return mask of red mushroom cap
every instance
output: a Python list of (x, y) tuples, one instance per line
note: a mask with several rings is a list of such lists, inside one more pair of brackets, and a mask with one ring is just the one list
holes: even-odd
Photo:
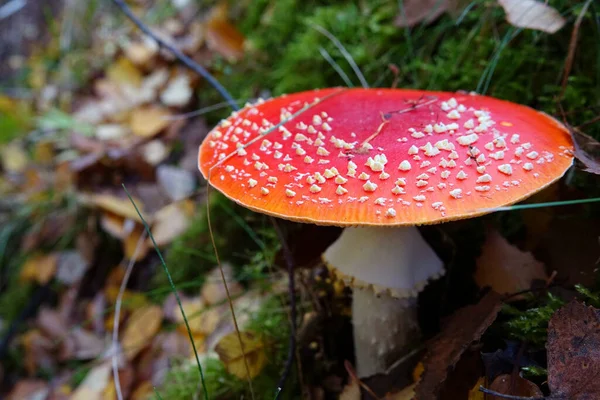
[(485, 214), (491, 209), (520, 201), (558, 180), (572, 164), (572, 143), (567, 130), (553, 118), (525, 106), (474, 94), (382, 89), (350, 89), (335, 88), (296, 93), (249, 105), (235, 113), (210, 132), (200, 148), (198, 168), (213, 186), (238, 203), (254, 210), (290, 220), (342, 226), (372, 225), (391, 226), (428, 224)]

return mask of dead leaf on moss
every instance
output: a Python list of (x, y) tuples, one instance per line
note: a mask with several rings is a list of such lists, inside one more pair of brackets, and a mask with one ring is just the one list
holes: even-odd
[(536, 0), (497, 0), (499, 4), (503, 7), (506, 13), (506, 18), (509, 23), (516, 27), (537, 30), (549, 33), (554, 33), (561, 29), (566, 22), (559, 12), (544, 2)]
[(464, 307), (451, 316), (440, 334), (427, 346), (428, 352), (424, 360), (425, 370), (416, 388), (416, 400), (434, 400), (438, 398), (438, 393), (448, 374), (460, 359), (464, 352), (472, 342), (478, 340), (481, 336), (494, 321), (501, 307), (501, 298), (498, 293), (491, 291), (481, 299), (478, 304)]
[(227, 6), (223, 3), (213, 8), (205, 24), (206, 43), (210, 49), (215, 51), (232, 62), (239, 60), (243, 56), (244, 50), (244, 44), (245, 38), (229, 21), (227, 15)]
[(482, 248), (482, 253), (476, 261), (477, 267), (474, 278), (479, 288), (490, 287), (499, 294), (509, 294), (530, 289), (532, 281), (537, 280), (547, 280), (548, 278), (543, 264), (535, 259), (531, 253), (522, 251), (515, 246), (510, 244), (497, 230), (488, 229), (486, 240)]
[(162, 323), (163, 315), (162, 310), (159, 306), (153, 305), (149, 305), (135, 310), (129, 318), (126, 324), (125, 329), (121, 338), (121, 344), (126, 357), (131, 360), (145, 347), (150, 344), (151, 340), (159, 331)]
[(20, 277), (21, 281), (26, 282), (36, 282), (41, 285), (45, 285), (55, 276), (57, 269), (57, 263), (59, 258), (57, 253), (53, 253), (46, 255), (35, 255), (28, 258), (21, 268)]
[(569, 303), (554, 313), (549, 322), (548, 333), (548, 340), (546, 346), (548, 354), (548, 385), (551, 391), (550, 400), (583, 400), (600, 398), (600, 349), (600, 310), (573, 300)]
[(168, 126), (169, 122), (170, 112), (166, 109), (159, 106), (144, 106), (136, 109), (131, 112), (129, 125), (133, 134), (141, 137), (148, 138), (155, 136)]
[(590, 136), (584, 133), (578, 129), (573, 127), (569, 128), (574, 145), (574, 155), (584, 166), (583, 170), (590, 173), (600, 175), (600, 143)]
[[(182, 307), (185, 313), (191, 331), (195, 334), (199, 334), (203, 336), (210, 335), (216, 328), (221, 318), (221, 314), (218, 308), (207, 308), (203, 301), (199, 298), (187, 299), (182, 300)], [(179, 330), (184, 333), (188, 331), (184, 322), (183, 316), (178, 308), (176, 308), (174, 316)]]
[[(497, 377), (490, 386), (489, 389), (502, 394), (516, 396), (520, 396), (525, 398), (534, 397), (543, 397), (543, 393), (535, 383), (523, 378), (517, 374), (505, 374)], [(491, 395), (492, 400), (500, 397)]]
[(138, 68), (130, 61), (124, 57), (120, 57), (106, 69), (106, 77), (117, 85), (127, 85), (135, 87), (139, 87), (142, 82), (142, 74)]
[(103, 400), (103, 393), (110, 381), (112, 374), (111, 365), (111, 361), (109, 360), (92, 368), (83, 381), (75, 390), (69, 400)]
[(267, 363), (267, 356), (265, 350), (265, 345), (261, 338), (251, 332), (240, 332), (241, 339), (243, 344), (244, 352), (242, 350), (237, 332), (233, 332), (224, 336), (215, 347), (215, 351), (229, 373), (241, 379), (247, 379), (247, 372), (244, 358), (244, 354), (247, 363), (250, 377), (252, 379), (258, 375)]

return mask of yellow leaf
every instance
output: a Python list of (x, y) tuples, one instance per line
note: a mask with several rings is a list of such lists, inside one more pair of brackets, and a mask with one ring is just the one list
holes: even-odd
[[(82, 200), (86, 201), (99, 208), (125, 218), (131, 219), (138, 222), (142, 222), (132, 202), (127, 198), (121, 198), (107, 194), (94, 194), (92, 195), (83, 197)], [(142, 214), (145, 212), (143, 211), (144, 207), (140, 200), (134, 198), (133, 200)], [(147, 219), (149, 217), (143, 216)]]
[[(129, 290), (125, 290), (122, 296), (122, 309), (124, 310), (133, 311), (148, 305), (148, 300), (143, 293), (135, 292)], [(115, 303), (120, 289), (119, 286), (107, 286), (104, 291), (107, 301), (113, 304)]]
[(415, 367), (412, 372), (412, 374), (413, 382), (417, 382), (420, 378), (424, 371), (424, 365), (422, 361), (420, 361)]
[(484, 386), (486, 385), (486, 381), (485, 377), (480, 377), (476, 383), (473, 387), (469, 392), (468, 396), (468, 400), (485, 400), (485, 398), (484, 393), (479, 390), (480, 386)]
[[(215, 330), (220, 320), (220, 314), (216, 308), (207, 309), (201, 299), (184, 299), (182, 302), (182, 307), (185, 313), (191, 331), (195, 334), (209, 335)], [(187, 331), (182, 315), (178, 309), (175, 310), (175, 319), (178, 324), (178, 329), (184, 333)]]
[(141, 382), (134, 391), (131, 396), (131, 400), (147, 400), (151, 397), (154, 392), (153, 387), (154, 386), (151, 381), (146, 380)]
[(142, 73), (138, 70), (134, 64), (124, 57), (120, 57), (117, 61), (108, 67), (106, 71), (106, 75), (108, 79), (118, 85), (128, 85), (136, 87), (140, 87), (142, 80)]
[(22, 172), (27, 166), (29, 160), (27, 155), (23, 148), (19, 145), (17, 143), (13, 142), (4, 147), (1, 152), (1, 159), (4, 170), (11, 172)]
[(159, 331), (162, 323), (163, 315), (162, 308), (155, 305), (149, 305), (138, 309), (129, 317), (121, 341), (122, 346), (127, 358), (131, 360), (145, 347), (150, 344), (151, 340)]
[(251, 380), (260, 373), (264, 367), (267, 361), (264, 344), (260, 337), (251, 332), (240, 332), (243, 345), (243, 352), (237, 333), (233, 332), (224, 336), (215, 347), (215, 350), (228, 372), (240, 379), (247, 379), (247, 375), (246, 364), (244, 360), (244, 354), (248, 367)]
[(92, 368), (84, 380), (73, 393), (69, 400), (101, 400), (103, 392), (108, 385), (112, 376), (111, 361), (109, 360)]
[(42, 285), (47, 284), (55, 275), (57, 268), (58, 254), (50, 254), (48, 255), (36, 255), (27, 259), (27, 261), (23, 264), (20, 275), (21, 280), (25, 282), (36, 282)]
[(123, 240), (123, 247), (125, 255), (128, 259), (134, 259), (134, 261), (139, 261), (143, 259), (147, 254), (149, 250), (149, 246), (145, 240), (140, 241), (141, 236), (144, 234), (145, 228), (140, 224), (135, 224), (133, 229)]
[(155, 136), (165, 128), (168, 126), (170, 113), (166, 108), (155, 106), (143, 106), (132, 111), (130, 117), (130, 126), (131, 130), (135, 135), (146, 138)]

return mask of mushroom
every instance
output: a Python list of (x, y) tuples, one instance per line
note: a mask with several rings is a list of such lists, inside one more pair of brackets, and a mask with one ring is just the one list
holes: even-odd
[(354, 287), (352, 315), (358, 375), (367, 376), (384, 371), (420, 336), (416, 316), (416, 295), (429, 281), (443, 274), (443, 263), (421, 236), (416, 226), (479, 216), (500, 207), (518, 202), (541, 190), (561, 177), (572, 164), (572, 143), (566, 128), (549, 116), (524, 106), (476, 94), (389, 89), (351, 89), (336, 88), (310, 91), (287, 95), (249, 105), (235, 113), (210, 132), (200, 148), (199, 168), (212, 185), (232, 200), (253, 210), (292, 221), (346, 227), (339, 239), (325, 251), (323, 258), (335, 273)]

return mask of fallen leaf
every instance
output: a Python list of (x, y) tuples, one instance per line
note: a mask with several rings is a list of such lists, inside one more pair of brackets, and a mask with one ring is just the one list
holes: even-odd
[(486, 240), (482, 247), (482, 253), (476, 261), (477, 267), (474, 276), (475, 281), (480, 288), (489, 287), (496, 292), (502, 294), (510, 294), (530, 289), (533, 280), (547, 280), (548, 278), (543, 264), (535, 259), (531, 253), (522, 251), (515, 246), (511, 245), (498, 231), (492, 229), (488, 230)]
[(126, 357), (131, 360), (145, 347), (150, 343), (152, 338), (159, 332), (163, 316), (162, 310), (159, 306), (153, 305), (148, 305), (134, 311), (127, 321), (121, 340), (121, 344)]
[(414, 398), (415, 394), (415, 390), (416, 384), (412, 384), (412, 385), (406, 387), (398, 392), (389, 394), (385, 396), (384, 400), (411, 400)]
[(60, 340), (67, 336), (69, 332), (68, 325), (59, 312), (45, 307), (42, 307), (38, 313), (36, 320), (36, 325), (49, 339)]
[(59, 358), (62, 360), (88, 360), (98, 357), (103, 352), (105, 343), (103, 339), (92, 332), (79, 327), (73, 327), (70, 331), (65, 339), (61, 343), (61, 349)]
[(35, 255), (28, 258), (21, 268), (20, 277), (21, 281), (26, 282), (36, 282), (41, 285), (46, 285), (54, 276), (57, 270), (58, 254), (56, 253), (45, 255)]
[(142, 74), (134, 64), (125, 57), (120, 57), (111, 65), (107, 68), (106, 73), (108, 79), (118, 85), (124, 85), (138, 87), (142, 84)]
[(138, 385), (133, 392), (131, 396), (131, 400), (146, 400), (150, 398), (154, 393), (154, 386), (151, 381), (147, 380), (138, 384)]
[(41, 369), (46, 369), (50, 370), (53, 368), (56, 361), (54, 356), (52, 353), (54, 349), (54, 342), (46, 337), (38, 329), (32, 329), (23, 334), (20, 338), (24, 351), (23, 362), (26, 370), (31, 376)]
[[(206, 281), (202, 287), (201, 291), (201, 295), (205, 302), (209, 304), (219, 304), (224, 302), (227, 300), (227, 296), (219, 267), (216, 267), (206, 275)], [(243, 292), (243, 288), (240, 283), (235, 280), (232, 267), (229, 263), (224, 263), (220, 266), (223, 268), (223, 272), (231, 296), (235, 297)]]
[(145, 229), (143, 225), (139, 224), (135, 224), (132, 230), (127, 235), (123, 240), (123, 247), (124, 253), (126, 258), (131, 260), (138, 261), (142, 260), (148, 253), (150, 248), (146, 240), (139, 240), (145, 233)]
[(143, 106), (132, 110), (130, 117), (129, 125), (133, 134), (142, 137), (147, 138), (155, 136), (168, 126), (170, 113), (167, 109), (157, 106)]
[[(125, 218), (131, 219), (140, 223), (142, 222), (132, 202), (127, 198), (122, 198), (107, 194), (94, 194), (86, 196), (82, 196), (82, 200), (104, 210)], [(133, 198), (133, 200), (142, 214), (143, 216), (144, 205), (139, 199)]]
[(50, 389), (48, 383), (42, 380), (34, 379), (26, 379), (22, 380), (19, 380), (8, 395), (8, 400), (41, 400), (46, 399)]
[[(247, 371), (252, 379), (259, 374), (267, 363), (267, 359), (264, 342), (255, 334), (251, 332), (240, 332), (241, 340), (243, 344), (243, 352), (237, 332), (233, 332), (224, 336), (215, 347), (215, 351), (229, 373), (241, 379), (247, 379)], [(248, 366), (248, 372), (246, 369), (246, 362)]]
[(196, 184), (196, 180), (193, 174), (183, 169), (169, 165), (162, 165), (157, 168), (156, 173), (157, 181), (159, 186), (164, 193), (166, 195), (173, 201), (178, 201), (189, 197), (194, 191)]
[(70, 400), (103, 400), (102, 395), (109, 383), (112, 375), (111, 365), (111, 361), (109, 360), (92, 368), (86, 376), (82, 383), (74, 391)]
[(546, 347), (548, 355), (548, 385), (551, 391), (550, 400), (583, 400), (600, 398), (600, 349), (600, 310), (596, 309), (573, 300), (569, 303), (554, 313), (549, 322), (548, 333), (548, 339)]
[(191, 221), (195, 206), (191, 200), (187, 199), (180, 202), (169, 204), (154, 214), (154, 222), (152, 232), (157, 245), (161, 247), (171, 243), (177, 237), (187, 230)]
[(57, 265), (58, 265), (56, 276), (56, 279), (60, 282), (66, 285), (72, 285), (82, 279), (90, 264), (78, 251), (63, 251), (60, 255)]
[(559, 12), (550, 6), (541, 1), (533, 0), (497, 0), (506, 13), (506, 18), (509, 23), (516, 27), (537, 30), (553, 34), (562, 28), (566, 22)]
[(468, 396), (468, 400), (486, 400), (485, 397), (484, 393), (479, 390), (481, 386), (486, 386), (486, 381), (485, 377), (481, 377), (476, 383), (470, 391)]
[(501, 298), (498, 293), (491, 291), (481, 299), (478, 304), (464, 307), (451, 316), (441, 333), (428, 346), (428, 353), (424, 360), (425, 369), (416, 389), (416, 398), (420, 400), (436, 400), (441, 386), (446, 379), (450, 370), (455, 366), (464, 352), (472, 342), (478, 340), (496, 318), (501, 306)]
[(206, 21), (205, 26), (206, 43), (210, 49), (215, 51), (232, 62), (239, 60), (243, 55), (245, 37), (228, 21), (227, 14), (227, 7), (223, 2), (212, 9)]
[(583, 170), (595, 174), (600, 175), (600, 143), (590, 136), (573, 127), (568, 127), (572, 137), (574, 145), (574, 155), (584, 166)]
[[(182, 307), (185, 313), (191, 331), (195, 334), (206, 336), (212, 333), (216, 328), (221, 318), (221, 314), (218, 308), (207, 308), (200, 298), (196, 298), (194, 299), (186, 299), (182, 300)], [(183, 316), (177, 307), (175, 311), (175, 321), (178, 325), (178, 329), (183, 333), (188, 332), (184, 322)]]
[[(543, 397), (543, 393), (535, 383), (523, 378), (517, 374), (505, 374), (497, 377), (490, 386), (489, 389), (499, 393), (508, 395), (519, 396), (526, 398), (533, 397)], [(500, 396), (489, 395), (490, 399), (496, 399), (501, 400)]]
[(14, 141), (3, 148), (0, 153), (1, 157), (0, 157), (2, 164), (3, 169), (9, 172), (18, 173), (24, 171), (28, 164), (29, 159), (24, 149)]
[(136, 41), (126, 42), (123, 46), (125, 56), (133, 63), (137, 65), (144, 66), (151, 62), (151, 61), (158, 52), (159, 46), (155, 40), (145, 35), (143, 35), (140, 40)]
[(401, 11), (395, 20), (395, 25), (399, 27), (412, 27), (422, 22), (426, 24), (430, 23), (448, 10), (450, 0), (404, 0), (402, 3), (402, 7)]
[(171, 79), (166, 88), (161, 92), (160, 99), (163, 104), (173, 107), (182, 107), (188, 104), (191, 99), (193, 93), (190, 79), (187, 74), (181, 72), (180, 74)]

